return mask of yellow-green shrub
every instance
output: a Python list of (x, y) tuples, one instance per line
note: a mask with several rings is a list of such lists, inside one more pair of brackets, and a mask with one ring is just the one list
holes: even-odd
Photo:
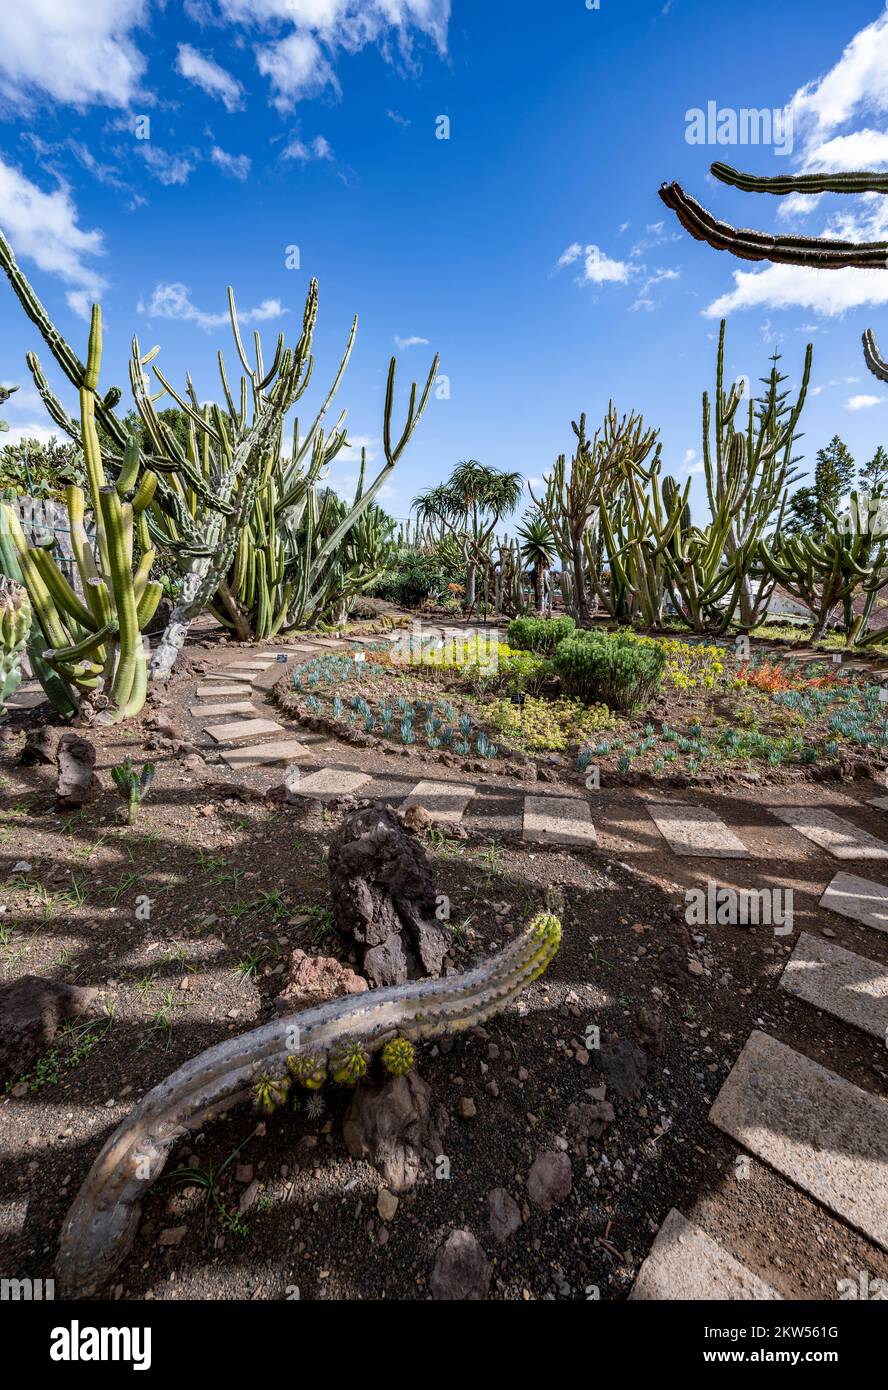
[(666, 679), (678, 689), (685, 690), (700, 688), (713, 689), (720, 683), (725, 671), (725, 651), (718, 646), (688, 643), (678, 639), (641, 637), (639, 641), (656, 643), (667, 652)]
[(496, 700), (484, 709), (484, 722), (513, 746), (531, 751), (559, 751), (582, 743), (599, 731), (613, 727), (616, 721), (608, 708), (601, 704), (585, 705), (581, 701), (563, 697), (553, 700), (538, 699), (528, 696), (520, 706), (505, 699)]

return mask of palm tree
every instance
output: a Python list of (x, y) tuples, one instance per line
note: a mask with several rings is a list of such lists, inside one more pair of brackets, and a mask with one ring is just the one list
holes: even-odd
[(525, 562), (533, 569), (534, 583), (535, 607), (537, 614), (542, 615), (545, 607), (546, 575), (557, 557), (555, 540), (545, 519), (538, 513), (531, 513), (523, 525), (517, 528), (517, 533), (521, 540), (521, 555)]
[(517, 472), (506, 472), (471, 459), (459, 462), (449, 480), (415, 497), (413, 505), (421, 519), (438, 527), (440, 540), (449, 532), (458, 540), (466, 569), (466, 607), (471, 613), (476, 601), (476, 583), (478, 570), (491, 564), (490, 543), (498, 523), (514, 511), (522, 493), (522, 476)]

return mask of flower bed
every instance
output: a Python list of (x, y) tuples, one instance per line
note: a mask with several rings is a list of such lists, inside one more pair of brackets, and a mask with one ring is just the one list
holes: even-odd
[[(572, 764), (584, 778), (594, 766), (603, 775), (711, 779), (761, 767), (793, 777), (833, 776), (849, 766), (883, 768), (888, 750), (888, 706), (868, 672), (819, 663), (811, 665), (754, 654), (740, 662), (729, 646), (697, 644), (635, 635), (575, 632), (558, 643), (550, 655), (522, 650), (478, 632), (450, 642), (383, 644), (367, 654), (317, 656), (293, 673), (284, 706), (302, 722), (365, 746), (372, 744), (413, 751), (445, 763), (492, 769), (515, 758)], [(591, 698), (599, 685), (607, 691), (607, 699)]]

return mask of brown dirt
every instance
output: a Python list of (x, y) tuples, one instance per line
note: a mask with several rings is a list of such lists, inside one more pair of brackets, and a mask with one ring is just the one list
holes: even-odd
[[(553, 966), (516, 1007), (468, 1037), (423, 1049), (418, 1068), (448, 1112), (449, 1182), (426, 1174), (387, 1228), (376, 1214), (377, 1174), (346, 1155), (340, 1132), (348, 1094), (330, 1089), (322, 1118), (277, 1113), (259, 1133), (255, 1116), (241, 1108), (177, 1149), (167, 1168), (220, 1166), (237, 1147), (260, 1185), (257, 1203), (234, 1230), (213, 1213), (206, 1223), (197, 1184), (161, 1179), (147, 1201), (138, 1237), (113, 1290), (123, 1298), (285, 1298), (295, 1285), (303, 1298), (425, 1299), (436, 1245), (450, 1227), (468, 1225), (495, 1262), (492, 1298), (624, 1298), (668, 1208), (678, 1206), (787, 1297), (836, 1298), (836, 1281), (859, 1270), (888, 1279), (888, 1257), (753, 1159), (743, 1182), (735, 1174), (737, 1147), (707, 1123), (708, 1110), (752, 1028), (762, 1028), (876, 1094), (888, 1096), (885, 1048), (779, 991), (779, 974), (799, 931), (832, 931), (838, 944), (886, 963), (888, 937), (822, 911), (816, 904), (837, 864), (766, 813), (767, 792), (740, 788), (700, 794), (742, 837), (755, 857), (747, 861), (680, 860), (668, 850), (632, 787), (604, 787), (592, 804), (600, 845), (594, 852), (527, 847), (506, 831), (430, 846), (440, 889), (452, 899), (455, 965), (463, 967), (496, 948), (555, 890), (564, 898), (564, 945)], [(91, 734), (99, 748), (100, 794), (82, 814), (60, 816), (54, 811), (51, 768), (21, 768), (16, 760), (27, 719), (16, 717), (0, 753), (2, 979), (33, 973), (100, 988), (114, 1020), (79, 1060), (58, 1066), (58, 1079), (0, 1100), (2, 1267), (20, 1275), (49, 1276), (66, 1207), (107, 1135), (146, 1090), (203, 1048), (272, 1017), (288, 949), (298, 945), (327, 955), (336, 944), (327, 925), (325, 852), (336, 812), (272, 806), (260, 796), (280, 773), (238, 774), (243, 800), (217, 790), (235, 778), (217, 767), (189, 773), (171, 749), (157, 748), (158, 778), (134, 831), (121, 826), (107, 768), (128, 751), (141, 761), (145, 724)], [(653, 1005), (665, 1015), (665, 1045), (634, 1100), (612, 1095), (617, 1116), (585, 1158), (572, 1152), (573, 1193), (545, 1216), (527, 1205), (526, 1176), (535, 1155), (567, 1141), (566, 1110), (602, 1081), (582, 1042), (592, 1025), (607, 1039), (636, 1037), (639, 1009)], [(797, 934), (781, 940), (768, 929), (707, 926), (695, 942), (684, 923), (684, 889), (711, 879), (740, 887), (793, 887)], [(430, 769), (420, 758), (338, 745), (318, 735), (307, 738), (326, 761), (373, 770), (394, 802)], [(883, 815), (862, 803), (880, 787), (860, 781), (852, 790), (805, 784), (792, 791), (883, 834)], [(478, 782), (506, 827), (527, 786), (513, 777), (447, 768), (447, 779)], [(487, 1225), (487, 1193), (506, 1186), (525, 1211), (525, 1223), (504, 1247), (495, 1245)], [(221, 1182), (221, 1198), (231, 1213), (245, 1190), (232, 1162)], [(192, 680), (170, 689), (170, 708), (181, 713), (193, 699)], [(183, 1225), (187, 1234), (174, 1249), (158, 1246), (160, 1231)], [(193, 744), (211, 757), (209, 742), (184, 715)], [(669, 950), (681, 968), (669, 979), (660, 956)], [(223, 654), (194, 648), (190, 655), (221, 665)], [(477, 1117), (461, 1119), (458, 1101), (474, 1099)], [(137, 913), (140, 894), (153, 900), (148, 921)]]

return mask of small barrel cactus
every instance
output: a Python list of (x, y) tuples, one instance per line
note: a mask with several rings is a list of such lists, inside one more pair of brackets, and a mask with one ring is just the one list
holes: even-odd
[(369, 1055), (359, 1043), (346, 1041), (333, 1052), (330, 1061), (331, 1073), (335, 1082), (342, 1085), (356, 1085), (366, 1076), (369, 1065)]
[(27, 592), (24, 587), (3, 577), (0, 581), (0, 716), (5, 710), (7, 701), (16, 692), (21, 680), (21, 664), (31, 623), (31, 607)]
[(252, 1088), (254, 1100), (257, 1108), (262, 1114), (269, 1115), (277, 1108), (285, 1103), (289, 1088), (289, 1083), (286, 1077), (277, 1078), (265, 1073), (257, 1078)]
[(409, 1040), (403, 1037), (396, 1037), (389, 1040), (385, 1045), (382, 1051), (382, 1062), (385, 1069), (391, 1076), (398, 1077), (406, 1075), (413, 1067), (415, 1063), (415, 1048)]
[(319, 1090), (324, 1084), (327, 1078), (326, 1064), (323, 1057), (309, 1054), (302, 1055), (291, 1055), (287, 1057), (287, 1069), (290, 1075), (296, 1083), (312, 1091)]

